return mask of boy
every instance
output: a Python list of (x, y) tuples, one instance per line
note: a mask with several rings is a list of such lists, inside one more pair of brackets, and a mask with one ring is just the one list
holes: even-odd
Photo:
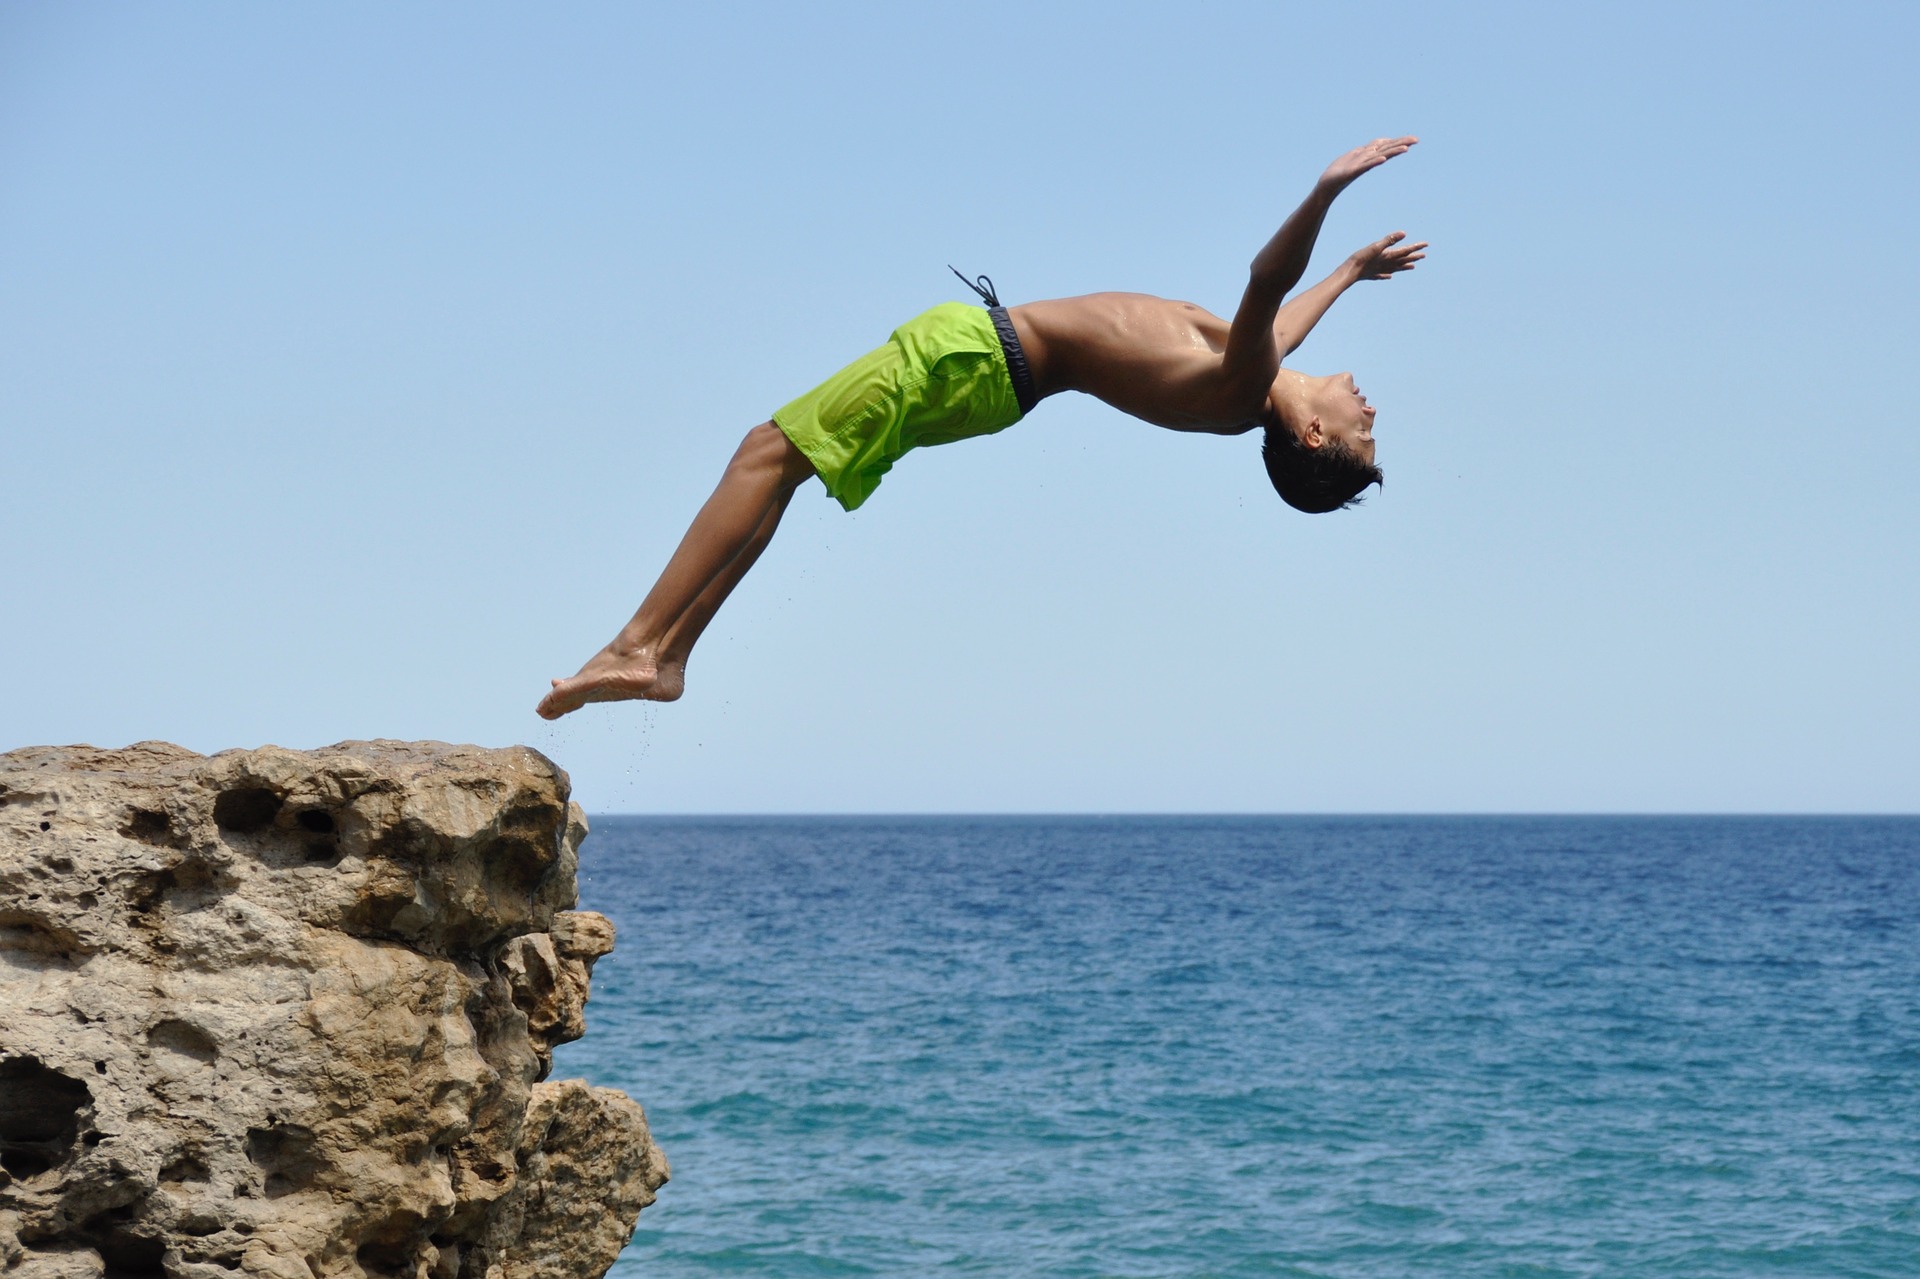
[(1107, 293), (1001, 308), (989, 281), (971, 285), (990, 309), (955, 303), (939, 305), (895, 331), (889, 342), (750, 431), (635, 616), (576, 676), (556, 681), (536, 709), (553, 720), (589, 702), (635, 699), (670, 701), (682, 695), (686, 658), (713, 615), (766, 547), (796, 487), (816, 474), (847, 510), (859, 506), (906, 450), (999, 431), (1053, 393), (1077, 389), (1153, 424), (1176, 430), (1229, 435), (1264, 429), (1263, 459), (1274, 487), (1288, 504), (1313, 514), (1346, 507), (1382, 475), (1374, 463), (1373, 412), (1348, 373), (1313, 378), (1280, 367), (1341, 293), (1359, 280), (1385, 279), (1421, 261), (1426, 243), (1407, 245), (1398, 231), (1355, 252), (1330, 277), (1281, 305), (1304, 272), (1324, 216), (1336, 196), (1362, 174), (1409, 150), (1417, 138), (1378, 139), (1337, 159), (1252, 263), (1249, 282), (1231, 325), (1195, 305), (1139, 294)]

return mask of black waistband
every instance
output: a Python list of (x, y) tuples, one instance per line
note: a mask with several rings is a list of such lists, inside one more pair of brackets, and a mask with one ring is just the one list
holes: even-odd
[(1006, 308), (1001, 305), (991, 279), (983, 275), (971, 280), (950, 265), (949, 269), (980, 297), (986, 306), (1002, 347), (1012, 384), (1022, 416), (1031, 411), (1038, 399), (1031, 373), (1024, 351)]
[(989, 315), (1001, 343), (1017, 402), (1023, 416), (1032, 410), (1038, 399), (1031, 373), (1023, 348), (1006, 308), (996, 305), (989, 307)]

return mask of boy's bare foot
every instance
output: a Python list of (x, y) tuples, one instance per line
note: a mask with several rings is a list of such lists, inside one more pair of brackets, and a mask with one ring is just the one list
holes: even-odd
[(552, 680), (552, 689), (538, 704), (537, 713), (548, 720), (557, 719), (588, 703), (627, 700), (673, 701), (681, 697), (684, 686), (684, 664), (675, 660), (658, 664), (649, 653), (619, 654), (608, 648), (595, 656), (573, 678)]

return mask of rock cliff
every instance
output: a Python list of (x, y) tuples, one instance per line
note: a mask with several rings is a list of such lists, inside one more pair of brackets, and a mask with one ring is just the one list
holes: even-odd
[(0, 755), (0, 1279), (235, 1279), (575, 1279), (604, 1273), (668, 1172), (638, 1106), (619, 1091), (546, 1081), (553, 1045), (581, 1036), (590, 966), (614, 944), (609, 920), (576, 910), (576, 850), (586, 828), (563, 773), (536, 751), (365, 741), (307, 753), (270, 748), (204, 757), (175, 746), (32, 748)]

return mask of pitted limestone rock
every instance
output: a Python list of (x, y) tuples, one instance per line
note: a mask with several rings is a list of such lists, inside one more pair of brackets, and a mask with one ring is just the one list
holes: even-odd
[(576, 848), (587, 830), (562, 772), (535, 751), (370, 741), (305, 753), (269, 748), (204, 757), (174, 746), (31, 748), (0, 756), (0, 1279), (271, 1276), (275, 1279), (571, 1279), (604, 1273), (668, 1172), (639, 1108), (619, 1092), (545, 1079), (554, 1045), (581, 1036), (591, 963), (613, 947), (605, 918), (576, 910)]

